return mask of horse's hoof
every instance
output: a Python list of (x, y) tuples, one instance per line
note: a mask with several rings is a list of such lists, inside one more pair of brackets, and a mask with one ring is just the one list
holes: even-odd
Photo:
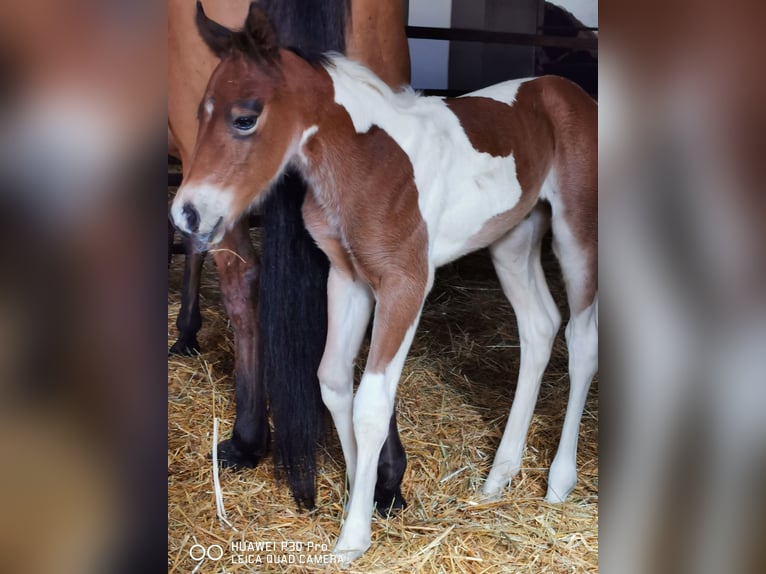
[(480, 504), (487, 503), (491, 503), (500, 501), (503, 497), (504, 493), (502, 488), (492, 486), (485, 484), (479, 492), (476, 498), (476, 502)]
[(195, 336), (190, 338), (179, 338), (170, 348), (167, 355), (195, 356), (199, 354), (201, 349)]
[(335, 556), (336, 562), (343, 570), (349, 568), (351, 562), (362, 556), (370, 546), (369, 542), (361, 544), (358, 548), (350, 549), (341, 549), (338, 545), (333, 551), (333, 555)]
[[(255, 468), (266, 454), (265, 449), (263, 452), (255, 451), (245, 451), (239, 448), (230, 438), (219, 443), (217, 449), (217, 454), (219, 465), (224, 468), (231, 468), (235, 470), (240, 470), (246, 468)], [(212, 454), (208, 458), (212, 458)]]
[(400, 511), (407, 507), (407, 503), (401, 493), (401, 489), (397, 489), (395, 492), (379, 493), (376, 492), (375, 497), (376, 509), (379, 515), (384, 518), (388, 518), (395, 515)]

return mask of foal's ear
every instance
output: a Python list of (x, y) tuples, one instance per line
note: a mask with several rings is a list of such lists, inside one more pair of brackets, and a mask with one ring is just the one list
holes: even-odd
[(274, 60), (278, 58), (279, 54), (279, 42), (274, 28), (270, 20), (264, 11), (258, 6), (257, 2), (251, 2), (248, 14), (243, 31), (250, 37), (260, 53), (268, 59)]
[(233, 44), (233, 37), (234, 33), (225, 27), (215, 22), (207, 17), (204, 11), (201, 1), (197, 0), (196, 25), (200, 35), (212, 52), (222, 60), (231, 49)]

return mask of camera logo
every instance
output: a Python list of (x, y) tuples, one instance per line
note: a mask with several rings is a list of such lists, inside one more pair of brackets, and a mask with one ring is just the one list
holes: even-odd
[(223, 556), (223, 548), (217, 544), (213, 544), (207, 547), (197, 543), (191, 546), (189, 553), (190, 556), (193, 560), (198, 562), (207, 559), (214, 561), (220, 560)]

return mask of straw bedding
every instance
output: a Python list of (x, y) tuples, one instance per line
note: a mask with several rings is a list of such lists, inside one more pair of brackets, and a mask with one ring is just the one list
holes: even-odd
[[(477, 492), (491, 465), (512, 402), (519, 365), (518, 337), (512, 310), (503, 295), (486, 252), (479, 252), (439, 271), (403, 374), (398, 395), (399, 428), (409, 458), (402, 491), (410, 506), (390, 519), (374, 518), (371, 550), (349, 567), (351, 572), (410, 573), (473, 572), (597, 572), (598, 547), (598, 379), (594, 380), (583, 417), (578, 454), (579, 483), (565, 505), (544, 503), (547, 470), (558, 444), (568, 393), (567, 356), (562, 327), (543, 381), (520, 473), (498, 502), (481, 503)], [(251, 470), (219, 472), (224, 504), (231, 527), (217, 519), (210, 452), (213, 446), (213, 417), (220, 418), (220, 438), (229, 436), (234, 417), (232, 339), (218, 291), (217, 278), (212, 261), (207, 263), (202, 288), (203, 327), (199, 337), (203, 352), (198, 358), (169, 357), (168, 370), (168, 572), (292, 572), (337, 571), (339, 566), (307, 562), (329, 560), (329, 551), (339, 531), (345, 493), (343, 459), (334, 432), (322, 456), (316, 509), (310, 513), (298, 512), (285, 484), (275, 484), (270, 459)], [(174, 341), (182, 275), (182, 257), (175, 257), (170, 272), (168, 343)], [(556, 262), (546, 244), (543, 258), (553, 295), (566, 319), (565, 297)], [(194, 544), (221, 546), (222, 559), (194, 561), (189, 554)]]

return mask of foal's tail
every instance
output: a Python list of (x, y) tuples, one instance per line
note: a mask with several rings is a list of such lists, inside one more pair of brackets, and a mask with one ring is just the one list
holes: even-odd
[(300, 176), (291, 172), (278, 184), (263, 207), (263, 235), (260, 296), (260, 362), (262, 379), (266, 384), (273, 423), (273, 453), (277, 477), (286, 475), (294, 497), (300, 507), (313, 508), (315, 501), (316, 453), (318, 443), (324, 434), (324, 409), (317, 377), (317, 369), (324, 349), (327, 319), (326, 287), (329, 264), (326, 257), (318, 248), (304, 227), (301, 210), (306, 188)]

